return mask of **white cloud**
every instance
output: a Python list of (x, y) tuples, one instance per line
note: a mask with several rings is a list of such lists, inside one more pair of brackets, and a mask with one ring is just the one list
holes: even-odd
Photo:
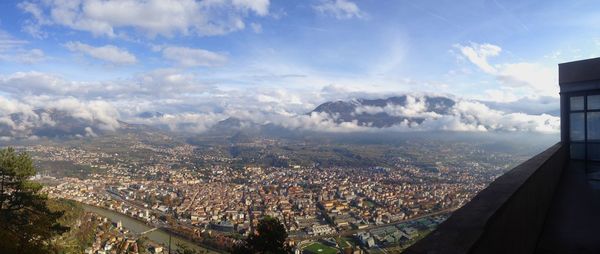
[(489, 131), (507, 131), (512, 132), (517, 131), (530, 132), (557, 133), (560, 129), (560, 118), (546, 114), (536, 115), (530, 115), (522, 113), (505, 113), (501, 111), (491, 109), (482, 103), (470, 101), (459, 101), (453, 108), (453, 115), (459, 117), (460, 121), (460, 128), (475, 129)]
[(10, 94), (17, 98), (21, 98), (25, 96), (38, 96), (42, 95), (51, 96), (69, 96), (84, 99), (89, 99), (102, 98), (108, 100), (126, 99), (130, 100), (136, 98), (148, 100), (160, 98), (168, 98), (185, 97), (189, 94), (202, 94), (213, 89), (212, 85), (202, 81), (194, 74), (182, 72), (176, 69), (159, 69), (140, 74), (128, 79), (101, 81), (76, 81), (68, 80), (60, 76), (52, 74), (34, 71), (26, 72), (18, 72), (7, 75), (0, 75), (0, 91), (6, 94)]
[(499, 100), (516, 100), (523, 97), (513, 93), (517, 91), (513, 88), (526, 88), (530, 90), (520, 94), (526, 93), (527, 96), (549, 96), (558, 97), (558, 86), (557, 69), (543, 64), (532, 62), (526, 62), (506, 63), (493, 65), (489, 63), (489, 58), (499, 55), (502, 51), (501, 47), (491, 44), (483, 44), (471, 43), (468, 45), (455, 45), (454, 47), (460, 49), (462, 56), (466, 57), (470, 62), (487, 74), (494, 76), (501, 84), (500, 90), (489, 90), (488, 94)]
[(428, 112), (428, 106), (425, 98), (420, 96), (406, 95), (406, 105), (402, 105), (388, 104), (382, 107), (377, 106), (361, 105), (355, 108), (355, 114), (359, 115), (364, 113), (373, 115), (380, 113), (385, 113), (391, 116), (403, 116), (423, 118), (436, 118), (440, 116), (440, 115), (434, 112)]
[(137, 60), (135, 56), (126, 50), (112, 45), (107, 45), (96, 47), (86, 44), (79, 42), (74, 42), (70, 41), (65, 44), (65, 47), (71, 51), (81, 53), (100, 60), (116, 64), (133, 64), (137, 62)]
[(476, 99), (484, 101), (490, 101), (504, 103), (508, 103), (513, 102), (519, 100), (519, 98), (515, 93), (514, 88), (510, 87), (502, 87), (498, 89), (488, 89), (484, 91), (482, 95), (474, 97)]
[(252, 23), (250, 24), (252, 29), (255, 33), (262, 33), (262, 25), (258, 23)]
[(146, 124), (156, 126), (162, 126), (167, 128), (172, 131), (194, 133), (199, 133), (207, 131), (207, 130), (218, 122), (227, 118), (227, 116), (222, 114), (208, 113), (204, 113), (182, 112), (184, 113), (170, 114), (166, 114), (160, 117), (148, 118), (149, 119), (135, 118), (129, 119), (136, 123)]
[(269, 12), (269, 7), (270, 1), (268, 0), (232, 0), (232, 4), (238, 8), (251, 10), (258, 14), (258, 15), (263, 16), (267, 15)]
[(496, 69), (488, 62), (488, 58), (499, 55), (502, 50), (499, 46), (491, 44), (482, 44), (472, 43), (468, 45), (455, 45), (467, 59), (478, 67), (483, 71), (491, 74), (496, 73)]
[(28, 42), (24, 40), (22, 40), (15, 38), (11, 35), (5, 31), (1, 30), (0, 31), (0, 52), (8, 50), (15, 48), (21, 47), (27, 44)]
[(524, 97), (517, 100), (505, 102), (501, 101), (496, 101), (488, 99), (484, 100), (483, 98), (481, 101), (490, 107), (501, 111), (513, 113), (523, 113), (536, 115), (543, 114), (550, 114), (558, 116), (560, 112), (560, 100), (558, 97), (548, 96), (534, 96), (530, 97)]
[(177, 34), (187, 35), (194, 34), (208, 36), (225, 34), (243, 29), (245, 28), (244, 18), (251, 13), (261, 16), (269, 14), (269, 0), (205, 0), (201, 1), (189, 0), (172, 1), (168, 0), (61, 0), (48, 0), (39, 2), (26, 2), (19, 4), (20, 9), (31, 15), (31, 19), (27, 20), (23, 29), (34, 36), (45, 36), (42, 31), (44, 26), (57, 25), (68, 27), (72, 29), (89, 32), (96, 36), (117, 37), (129, 33), (133, 30), (144, 34), (149, 37), (159, 35), (171, 37)]
[[(328, 132), (374, 132), (397, 131), (440, 131), (509, 132), (556, 133), (560, 130), (560, 118), (546, 114), (533, 115), (522, 113), (509, 113), (492, 109), (480, 102), (455, 98), (456, 104), (449, 109), (447, 114), (441, 114), (428, 110), (428, 103), (424, 95), (407, 95), (406, 105), (364, 106), (356, 107), (356, 113), (376, 114), (385, 113), (391, 116), (399, 116), (409, 118), (390, 127), (378, 128), (361, 125), (356, 121), (338, 122), (336, 115), (330, 115), (324, 112), (313, 112), (309, 114), (301, 114), (290, 112), (282, 112), (276, 113), (272, 111), (246, 110), (240, 109), (229, 111), (224, 114), (251, 121), (261, 124), (272, 123), (289, 129)], [(424, 119), (421, 123), (407, 119)]]
[(174, 69), (159, 69), (141, 74), (137, 76), (132, 80), (125, 81), (118, 86), (123, 87), (127, 87), (132, 82), (137, 83), (139, 87), (135, 90), (128, 93), (135, 95), (153, 98), (174, 98), (188, 94), (202, 94), (210, 91), (214, 88), (212, 86), (203, 82), (194, 74), (181, 72), (180, 70)]
[(0, 96), (0, 115), (7, 115), (15, 113), (29, 113), (33, 112), (33, 108), (29, 105), (18, 101), (17, 100), (5, 98)]
[(93, 100), (83, 101), (74, 97), (61, 97), (61, 98), (46, 96), (29, 96), (23, 98), (23, 103), (27, 104), (32, 108), (40, 109), (57, 110), (64, 112), (73, 117), (87, 121), (94, 124), (98, 129), (103, 130), (114, 131), (120, 127), (120, 123), (118, 122), (120, 115), (116, 107), (107, 101), (99, 100)]
[(93, 137), (97, 137), (98, 135), (94, 132), (92, 128), (88, 126), (89, 127), (85, 127), (85, 136)]
[(21, 53), (22, 54), (17, 55), (17, 57), (18, 61), (22, 61), (21, 62), (30, 64), (40, 62), (45, 60), (46, 56), (44, 52), (40, 49), (32, 49)]
[(35, 48), (29, 49), (25, 47), (29, 42), (24, 40), (17, 39), (8, 33), (4, 31), (0, 30), (0, 61), (6, 61), (30, 64), (41, 62), (47, 59), (45, 53), (40, 49)]
[(557, 75), (558, 71), (556, 67), (554, 68), (535, 63), (521, 62), (517, 63), (512, 63), (500, 65), (499, 70), (496, 77), (501, 81), (503, 85), (510, 87), (528, 87), (534, 90), (537, 95), (558, 97), (558, 79)]
[(319, 4), (312, 6), (318, 12), (325, 15), (330, 15), (335, 17), (338, 19), (365, 18), (365, 15), (355, 3), (351, 1), (347, 0), (322, 0)]
[(413, 118), (423, 119), (423, 123), (405, 121), (404, 122), (381, 130), (414, 131), (437, 131), (441, 130), (452, 131), (500, 132), (527, 132), (550, 133), (558, 133), (560, 129), (560, 118), (545, 113), (539, 114), (529, 114), (518, 112), (511, 113), (493, 109), (486, 105), (480, 102), (458, 98), (454, 98), (456, 103), (449, 110), (447, 114), (440, 114), (432, 111), (428, 111), (427, 101), (425, 97), (418, 95), (407, 95), (406, 105), (364, 106), (360, 106), (356, 108), (356, 114), (376, 114), (385, 113), (391, 116), (399, 116), (407, 118)]
[(189, 48), (185, 47), (167, 47), (163, 49), (162, 54), (164, 58), (173, 61), (182, 66), (186, 67), (190, 67), (199, 66), (208, 67), (221, 66), (227, 62), (227, 57), (224, 55), (210, 51), (202, 49)]
[(30, 50), (22, 49), (17, 49), (7, 54), (0, 52), (0, 60), (5, 61), (28, 64), (33, 64), (41, 62), (46, 60), (47, 58), (44, 52), (40, 49), (28, 49)]
[(31, 14), (34, 19), (26, 20), (22, 30), (28, 33), (32, 36), (36, 38), (41, 39), (47, 37), (47, 32), (43, 31), (42, 26), (52, 24), (52, 22), (46, 18), (43, 11), (40, 6), (31, 2), (22, 2), (17, 5), (21, 9), (25, 12)]
[(63, 94), (69, 90), (73, 89), (73, 84), (70, 83), (58, 77), (44, 73), (32, 71), (33, 72), (18, 72), (5, 76), (0, 76), (0, 90), (6, 93), (10, 93), (16, 95), (17, 97), (29, 95), (38, 95), (47, 94), (52, 95), (59, 94)]
[[(108, 131), (114, 131), (120, 127), (119, 118), (119, 114), (116, 108), (107, 102), (95, 100), (96, 101), (81, 101), (72, 97), (67, 97), (59, 99), (47, 96), (31, 96), (25, 97), (20, 100), (10, 99), (0, 96), (0, 136), (15, 138), (39, 138), (34, 134), (37, 132), (44, 132), (44, 128), (51, 128), (57, 126), (66, 116), (82, 120), (89, 125), (79, 133), (69, 133), (72, 135), (81, 135), (88, 136), (97, 134), (93, 130)], [(66, 129), (72, 128), (71, 123), (62, 123), (58, 130), (63, 131)], [(61, 112), (54, 115), (55, 109)], [(43, 109), (42, 111), (36, 109)]]

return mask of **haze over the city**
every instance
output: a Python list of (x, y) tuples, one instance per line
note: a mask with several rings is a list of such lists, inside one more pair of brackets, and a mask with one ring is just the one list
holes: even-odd
[[(270, 123), (290, 129), (338, 132), (395, 130), (441, 130), (557, 133), (559, 129), (558, 106), (557, 63), (595, 56), (600, 52), (597, 5), (594, 1), (466, 1), (458, 5), (451, 1), (393, 1), (383, 4), (376, 1), (326, 0), (295, 1), (243, 0), (205, 1), (88, 1), (1, 1), (0, 10), (0, 121), (8, 130), (2, 133), (2, 139), (37, 136), (28, 129), (52, 124), (56, 121), (34, 109), (57, 110), (90, 122), (90, 130), (80, 135), (96, 135), (98, 131), (119, 129), (121, 125), (118, 120), (161, 126), (177, 131), (201, 133), (229, 117), (265, 124)], [(358, 105), (353, 113), (378, 114), (424, 119), (418, 122), (399, 121), (381, 128), (357, 121), (340, 121), (335, 115), (312, 111), (322, 103), (340, 100), (381, 99), (409, 94), (404, 104), (388, 104), (384, 106)], [(430, 111), (427, 96), (447, 97), (455, 102), (443, 113)], [(11, 114), (30, 116), (16, 122)]]

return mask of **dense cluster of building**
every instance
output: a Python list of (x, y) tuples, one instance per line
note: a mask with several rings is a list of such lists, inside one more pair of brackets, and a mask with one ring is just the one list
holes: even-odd
[[(366, 246), (389, 243), (412, 238), (410, 229), (399, 229), (393, 224), (407, 220), (450, 211), (464, 204), (498, 174), (502, 173), (496, 168), (491, 170), (488, 165), (471, 162), (469, 170), (441, 162), (426, 166), (417, 164), (409, 160), (398, 158), (394, 167), (372, 167), (366, 168), (332, 167), (327, 168), (298, 166), (280, 167), (263, 167), (255, 165), (247, 165), (241, 169), (229, 166), (225, 163), (203, 167), (193, 163), (194, 147), (190, 145), (162, 148), (140, 143), (130, 148), (134, 151), (143, 150), (148, 156), (147, 161), (132, 160), (120, 154), (54, 146), (36, 146), (20, 148), (33, 153), (35, 161), (66, 161), (102, 170), (82, 178), (62, 177), (57, 185), (51, 186), (46, 189), (50, 196), (71, 199), (97, 206), (103, 206), (139, 219), (155, 224), (185, 227), (192, 232), (249, 233), (260, 218), (267, 215), (277, 218), (285, 224), (291, 238), (299, 241), (337, 234), (363, 232), (355, 237)], [(214, 160), (226, 162), (230, 159), (210, 156)], [(369, 231), (388, 224), (390, 228)]]

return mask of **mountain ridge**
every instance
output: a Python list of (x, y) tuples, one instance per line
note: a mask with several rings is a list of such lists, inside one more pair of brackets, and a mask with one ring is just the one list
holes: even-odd
[(399, 107), (400, 112), (403, 107), (407, 107), (411, 100), (424, 100), (425, 107), (422, 111), (435, 113), (441, 115), (448, 114), (450, 110), (456, 103), (454, 100), (447, 97), (437, 96), (431, 96), (415, 97), (408, 95), (394, 96), (383, 99), (355, 99), (347, 101), (342, 101), (326, 102), (317, 106), (314, 110), (309, 113), (325, 113), (333, 117), (337, 123), (356, 121), (360, 126), (366, 126), (380, 128), (390, 127), (397, 124), (407, 121), (408, 123), (415, 122), (419, 124), (423, 122), (425, 118), (399, 114), (400, 115), (393, 115), (385, 111), (385, 107)]

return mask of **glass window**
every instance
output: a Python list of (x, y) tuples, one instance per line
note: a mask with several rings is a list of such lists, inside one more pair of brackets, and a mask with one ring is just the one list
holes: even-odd
[(570, 140), (573, 141), (584, 141), (585, 137), (584, 122), (584, 113), (571, 113), (570, 116)]
[(600, 141), (600, 112), (588, 112), (587, 115), (587, 140), (590, 141)]
[(600, 161), (600, 144), (596, 143), (592, 143), (587, 145), (588, 150), (587, 151), (588, 155), (588, 159), (591, 160)]
[(591, 95), (587, 97), (587, 109), (590, 110), (596, 110), (600, 109), (600, 95)]
[(570, 97), (570, 109), (571, 111), (580, 110), (584, 110), (584, 97), (582, 96), (578, 96), (574, 97)]
[(571, 158), (574, 159), (581, 159), (581, 160), (585, 159), (585, 148), (584, 144), (576, 143), (572, 143), (570, 144), (570, 148)]

